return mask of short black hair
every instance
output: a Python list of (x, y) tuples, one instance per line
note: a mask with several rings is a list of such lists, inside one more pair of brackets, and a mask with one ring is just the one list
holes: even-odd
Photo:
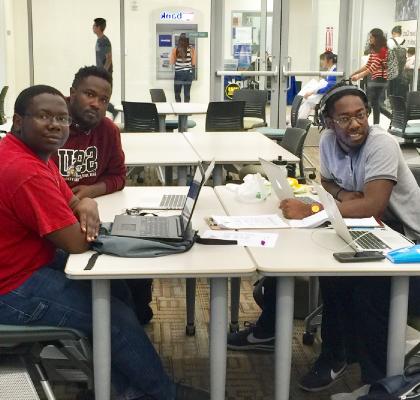
[(104, 31), (106, 27), (106, 20), (103, 18), (95, 18), (94, 21), (95, 25), (99, 27), (102, 31)]
[(46, 85), (35, 85), (25, 89), (20, 93), (16, 99), (14, 106), (14, 113), (23, 116), (25, 115), (32, 99), (37, 96), (45, 93), (55, 95), (62, 97), (64, 101), (66, 101), (65, 97), (60, 91), (53, 87)]
[(87, 66), (80, 68), (76, 74), (75, 73), (74, 79), (72, 85), (73, 88), (77, 88), (80, 83), (86, 78), (90, 76), (94, 76), (106, 80), (111, 86), (112, 88), (113, 83), (112, 76), (108, 71), (101, 67), (93, 66)]
[(392, 29), (392, 33), (396, 33), (401, 35), (402, 33), (402, 29), (401, 25), (396, 25), (398, 26), (394, 26)]
[(367, 110), (370, 110), (367, 97), (365, 93), (360, 89), (356, 86), (352, 85), (345, 81), (344, 81), (337, 84), (325, 93), (325, 97), (329, 96), (328, 95), (339, 87), (348, 86), (348, 89), (340, 91), (336, 94), (334, 94), (326, 100), (325, 105), (326, 115), (331, 118), (333, 113), (336, 102), (342, 98), (349, 95), (353, 95), (359, 97), (363, 102)]

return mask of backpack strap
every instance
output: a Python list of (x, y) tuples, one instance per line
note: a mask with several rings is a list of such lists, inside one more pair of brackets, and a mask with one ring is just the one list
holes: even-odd
[(400, 46), (396, 40), (397, 39), (393, 38), (392, 39), (398, 48), (399, 46), (400, 48)]

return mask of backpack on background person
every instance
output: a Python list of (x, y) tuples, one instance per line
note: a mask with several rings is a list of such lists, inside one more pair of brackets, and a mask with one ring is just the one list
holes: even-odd
[[(393, 37), (392, 39), (395, 43), (396, 47), (392, 48), (393, 49), (388, 49), (387, 64), (387, 80), (393, 80), (399, 76), (403, 73), (407, 57), (406, 56), (406, 49), (402, 47)], [(401, 44), (405, 44), (405, 40), (401, 43)]]

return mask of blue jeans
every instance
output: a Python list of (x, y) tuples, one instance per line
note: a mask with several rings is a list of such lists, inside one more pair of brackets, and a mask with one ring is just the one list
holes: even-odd
[[(78, 281), (67, 279), (63, 271), (67, 257), (65, 253), (58, 251), (54, 261), (38, 270), (18, 288), (4, 295), (0, 295), (0, 323), (18, 325), (36, 325), (66, 327), (76, 329), (84, 333), (88, 337), (92, 337), (92, 317), (91, 286), (89, 281)], [(131, 400), (147, 395), (157, 400), (175, 400), (175, 386), (164, 370), (159, 357), (139, 322), (132, 308), (132, 300), (128, 289), (124, 281), (112, 281), (111, 288), (111, 376), (113, 387), (118, 399)]]
[(184, 88), (184, 102), (190, 102), (190, 91), (192, 83), (193, 77), (193, 73), (192, 68), (191, 70), (179, 71), (175, 71), (174, 84), (174, 89), (176, 102), (181, 102), (181, 93), (182, 85)]

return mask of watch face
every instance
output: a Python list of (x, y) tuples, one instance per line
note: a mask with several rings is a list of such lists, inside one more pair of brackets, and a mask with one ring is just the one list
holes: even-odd
[(314, 204), (314, 205), (311, 206), (311, 211), (314, 213), (316, 213), (320, 211), (320, 209), (319, 205)]

